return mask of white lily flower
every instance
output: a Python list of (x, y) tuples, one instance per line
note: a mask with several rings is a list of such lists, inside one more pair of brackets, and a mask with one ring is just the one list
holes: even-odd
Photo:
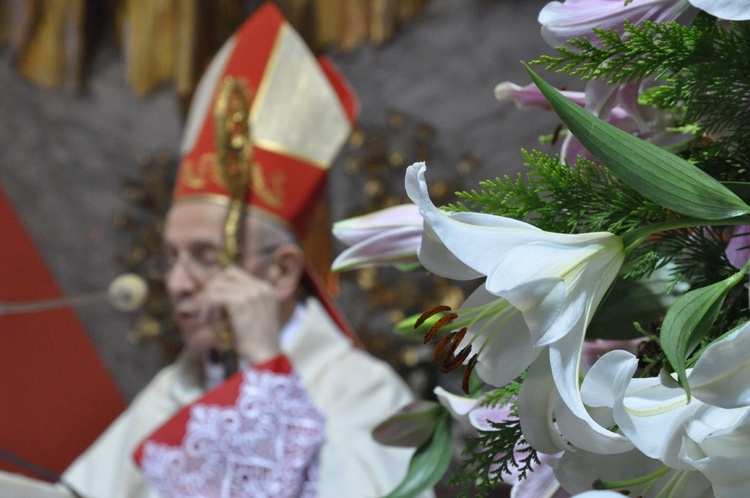
[(689, 402), (683, 389), (664, 386), (658, 378), (632, 379), (638, 363), (630, 353), (619, 351), (606, 354), (591, 368), (581, 387), (582, 398), (587, 405), (602, 408), (610, 407), (614, 422), (642, 454), (674, 470), (699, 472), (710, 481), (715, 497), (750, 496), (750, 455), (746, 450), (750, 442), (750, 360), (746, 354), (750, 343), (750, 323), (710, 345), (689, 372), (687, 378), (693, 397)]
[[(627, 496), (647, 498), (663, 498), (667, 496), (686, 498), (714, 498), (710, 482), (702, 475), (696, 472), (679, 471), (665, 467), (663, 463), (654, 459), (650, 459), (635, 449), (626, 453), (611, 455), (602, 455), (579, 450), (566, 452), (562, 457), (549, 463), (562, 487), (576, 497), (585, 496), (598, 496), (593, 493), (614, 493), (621, 498), (627, 492)], [(593, 483), (602, 482), (609, 490), (592, 491)], [(670, 488), (675, 493), (669, 494)]]
[(715, 496), (721, 498), (750, 496), (750, 476), (747, 471), (750, 467), (750, 455), (747, 450), (750, 440), (750, 407), (732, 409), (704, 406), (696, 414), (686, 427), (683, 445), (680, 451), (679, 458), (697, 469), (711, 482)]
[[(470, 319), (460, 348), (475, 343), (481, 344), (475, 356), (477, 376), (493, 385), (503, 385), (517, 376), (543, 351), (548, 353), (555, 386), (566, 406), (603, 438), (620, 441), (622, 437), (604, 429), (592, 419), (582, 403), (579, 390), (579, 374), (581, 351), (586, 328), (596, 308), (618, 273), (624, 259), (622, 239), (610, 233), (562, 234), (547, 232), (521, 221), (486, 214), (466, 212), (446, 214), (431, 203), (425, 177), (425, 163), (417, 163), (409, 167), (406, 177), (407, 194), (419, 207), (425, 223), (424, 234), (419, 251), (420, 262), (431, 272), (452, 279), (471, 279), (486, 276), (485, 284), (460, 308)], [(618, 448), (611, 451), (624, 451), (630, 448)]]
[(561, 488), (560, 484), (555, 477), (553, 469), (549, 464), (554, 459), (556, 455), (552, 455), (538, 454), (540, 465), (534, 469), (532, 473), (528, 474), (526, 478), (515, 482), (511, 490), (510, 498), (566, 498), (571, 495)]
[(350, 270), (370, 266), (393, 266), (417, 261), (417, 249), (422, 237), (422, 218), (416, 206), (411, 203), (388, 208), (365, 215), (336, 222), (333, 226), (333, 235), (342, 242), (350, 246), (335, 259), (332, 265), (332, 271)]

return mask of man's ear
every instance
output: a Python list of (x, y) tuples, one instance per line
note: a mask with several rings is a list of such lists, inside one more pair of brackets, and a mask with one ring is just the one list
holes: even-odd
[(282, 245), (276, 249), (272, 255), (272, 261), (267, 270), (266, 278), (274, 287), (277, 297), (281, 300), (294, 296), (296, 292), (305, 267), (304, 253), (299, 247), (292, 245)]

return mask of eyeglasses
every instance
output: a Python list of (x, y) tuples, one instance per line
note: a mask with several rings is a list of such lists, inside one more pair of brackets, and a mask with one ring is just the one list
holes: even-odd
[[(179, 266), (182, 266), (191, 279), (195, 280), (202, 281), (210, 277), (221, 270), (222, 266), (220, 260), (220, 250), (216, 247), (212, 245), (201, 245), (187, 250), (181, 254), (177, 252), (173, 255), (165, 254), (163, 261), (163, 275), (168, 276)], [(270, 256), (281, 244), (272, 244), (254, 251), (246, 256), (251, 258), (259, 256), (264, 257)]]

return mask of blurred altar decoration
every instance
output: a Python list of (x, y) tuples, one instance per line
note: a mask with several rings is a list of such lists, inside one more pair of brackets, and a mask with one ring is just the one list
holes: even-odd
[(182, 347), (181, 336), (171, 314), (164, 278), (162, 237), (165, 218), (171, 203), (178, 158), (165, 152), (159, 152), (152, 155), (145, 155), (137, 158), (140, 176), (122, 179), (122, 195), (129, 205), (129, 210), (115, 214), (112, 219), (114, 226), (129, 236), (130, 244), (117, 256), (117, 264), (122, 271), (139, 275), (146, 280), (148, 288), (147, 297), (142, 307), (134, 316), (134, 324), (129, 336), (130, 342), (136, 345), (148, 341), (159, 341), (165, 363), (173, 362)]
[[(338, 198), (344, 206), (334, 225), (342, 229), (341, 219), (365, 216), (381, 210), (395, 209), (409, 201), (403, 186), (403, 173), (408, 165), (415, 161), (432, 161), (440, 166), (441, 176), (433, 185), (435, 196), (446, 202), (455, 200), (454, 192), (465, 187), (470, 176), (480, 168), (479, 159), (469, 151), (462, 151), (454, 160), (446, 161), (436, 149), (437, 138), (434, 128), (430, 124), (399, 110), (389, 110), (384, 123), (358, 126), (353, 132), (334, 169), (338, 169), (336, 190), (331, 193), (331, 202)], [(399, 270), (388, 265), (379, 267), (366, 265), (356, 268), (347, 265), (348, 270), (340, 273), (341, 296), (349, 298), (349, 303), (342, 301), (346, 314), (370, 352), (390, 363), (418, 393), (429, 392), (437, 383), (437, 370), (431, 360), (432, 352), (419, 341), (389, 333), (404, 317), (423, 309), (434, 301), (448, 302), (458, 306), (470, 288), (466, 283), (451, 281), (413, 266), (406, 265)], [(346, 258), (347, 242), (334, 227), (334, 232), (340, 240), (336, 253)], [(339, 192), (356, 192), (362, 194), (342, 197)]]
[[(126, 80), (137, 95), (144, 96), (164, 85), (170, 85), (184, 102), (189, 102), (197, 80), (218, 49), (240, 24), (262, 2), (258, 0), (216, 0), (209, 2), (194, 0), (111, 0), (98, 2), (82, 0), (11, 0), (0, 3), (0, 45), (8, 45), (13, 55), (13, 63), (20, 73), (30, 81), (50, 89), (78, 92), (84, 87), (87, 72), (95, 49), (106, 36), (114, 39), (126, 62)], [(379, 47), (389, 40), (421, 11), (428, 0), (275, 0), (277, 5), (314, 51), (319, 52), (331, 49), (350, 52), (365, 42)]]
[[(499, 83), (496, 97), (520, 108), (538, 106), (555, 112), (563, 124), (545, 143), (563, 142), (560, 155), (524, 150), (526, 173), (482, 181), (479, 189), (457, 192), (457, 202), (445, 203), (439, 171), (428, 158), (408, 166), (405, 181), (412, 207), (363, 213), (338, 225), (352, 249), (338, 265), (342, 269), (407, 263), (415, 253), (422, 268), (451, 281), (477, 281), (481, 283), (459, 306), (436, 299), (422, 311), (397, 323), (397, 330), (434, 346), (433, 360), (443, 374), (458, 373), (456, 393), (437, 386), (433, 396), (408, 406), (377, 428), (374, 435), (381, 443), (417, 448), (404, 481), (389, 497), (413, 496), (446, 478), (457, 429), (467, 426), (473, 431), (450, 482), (461, 497), (486, 495), (507, 484), (513, 497), (701, 497), (738, 498), (750, 496), (750, 374), (747, 270), (750, 266), (750, 98), (750, 1), (712, 2), (701, 0), (569, 0), (548, 3), (538, 15), (543, 37), (557, 52), (525, 64), (532, 84)], [(558, 91), (533, 69), (535, 65), (567, 75), (574, 90)], [(421, 239), (413, 210), (422, 214)]]

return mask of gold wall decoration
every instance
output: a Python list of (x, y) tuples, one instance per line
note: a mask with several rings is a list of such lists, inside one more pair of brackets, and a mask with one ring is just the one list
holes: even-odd
[(389, 40), (401, 26), (415, 17), (424, 6), (427, 0), (277, 0), (277, 3), (286, 14), (290, 21), (303, 35), (311, 46), (318, 50), (331, 46), (344, 51), (352, 50), (363, 43), (371, 43), (376, 46), (380, 46)]
[[(162, 86), (171, 85), (186, 107), (201, 74), (220, 47), (261, 2), (256, 0), (104, 0), (97, 2), (82, 0), (18, 0), (11, 2), (0, 2), (0, 45), (9, 44), (14, 55), (15, 67), (28, 79), (49, 89), (79, 91), (84, 83), (87, 61), (104, 34), (112, 33), (125, 59), (125, 78), (137, 95), (144, 96)], [(336, 50), (349, 51), (365, 42), (380, 46), (392, 38), (399, 28), (416, 16), (428, 0), (274, 0), (277, 5), (314, 51)]]
[(80, 87), (86, 58), (86, 0), (60, 0), (52, 2), (41, 0), (28, 0), (24, 2), (13, 2), (4, 6), (5, 13), (0, 19), (7, 23), (4, 29), (14, 54), (16, 68), (24, 77), (46, 88), (75, 90)]

